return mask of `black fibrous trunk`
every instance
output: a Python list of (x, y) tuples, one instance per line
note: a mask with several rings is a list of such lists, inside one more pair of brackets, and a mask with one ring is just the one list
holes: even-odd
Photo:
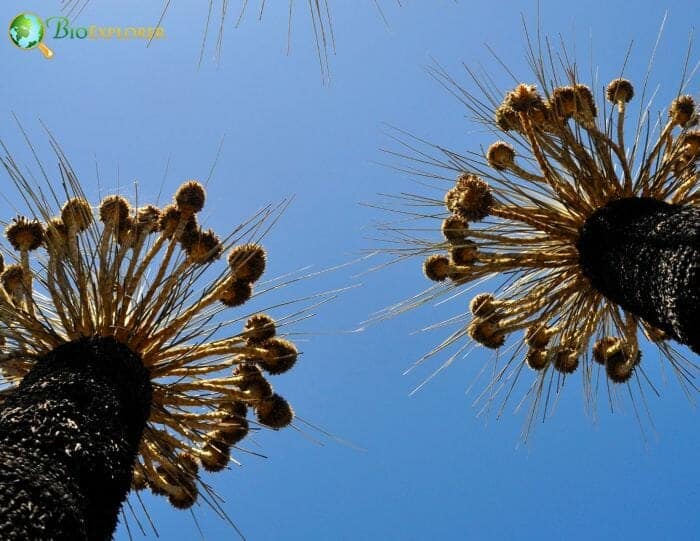
[(640, 317), (681, 343), (686, 344), (696, 353), (700, 353), (700, 207), (675, 205), (649, 198), (627, 198), (612, 202), (594, 212), (586, 221), (581, 230), (578, 247), (582, 269), (595, 288), (606, 297), (626, 310)]
[(129, 490), (138, 447), (150, 410), (152, 392), (147, 370), (139, 357), (124, 345), (107, 336), (80, 339), (59, 346), (39, 360), (17, 388), (7, 393), (0, 406), (0, 540), (43, 540), (70, 541), (111, 539), (117, 523), (118, 513)]

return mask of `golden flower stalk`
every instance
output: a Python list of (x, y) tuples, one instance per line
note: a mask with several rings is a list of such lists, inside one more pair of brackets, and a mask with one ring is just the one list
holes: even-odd
[[(599, 380), (594, 367), (604, 368), (611, 397), (618, 383), (636, 387), (648, 380), (641, 357), (640, 340), (652, 341), (675, 371), (684, 387), (692, 388), (696, 366), (667, 343), (670, 338), (698, 347), (691, 316), (678, 328), (673, 321), (658, 319), (663, 306), (644, 311), (618, 299), (610, 288), (601, 291), (600, 273), (606, 262), (597, 261), (593, 271), (590, 263), (597, 249), (588, 233), (603, 222), (616, 235), (606, 216), (642, 212), (637, 208), (649, 204), (661, 213), (684, 213), (685, 238), (676, 248), (697, 261), (697, 220), (700, 204), (698, 115), (694, 97), (681, 91), (668, 106), (657, 127), (650, 123), (645, 111), (630, 132), (629, 103), (637, 97), (633, 82), (615, 75), (598, 100), (595, 89), (582, 83), (573, 64), (556, 71), (558, 58), (568, 58), (565, 52), (556, 56), (549, 47), (528, 46), (535, 78), (504, 92), (492, 88), (490, 80), (466, 69), (486, 99), (471, 94), (438, 66), (432, 74), (464, 103), (477, 122), (494, 134), (495, 141), (486, 149), (462, 155), (399, 132), (394, 138), (403, 149), (388, 152), (405, 162), (398, 168), (422, 179), (420, 183), (447, 180), (444, 170), (455, 174), (442, 199), (423, 194), (401, 194), (409, 209), (388, 208), (405, 216), (403, 223), (383, 226), (394, 235), (389, 251), (400, 259), (424, 256), (423, 274), (437, 284), (422, 294), (389, 309), (384, 315), (395, 314), (442, 296), (462, 297), (486, 280), (500, 277), (501, 285), (494, 293), (480, 293), (472, 298), (469, 311), (444, 323), (461, 327), (425, 357), (457, 346), (440, 370), (477, 344), (504, 352), (495, 356), (491, 380), (477, 400), (487, 409), (498, 394), (510, 398), (518, 380), (533, 370), (533, 381), (526, 394), (533, 400), (526, 435), (539, 408), (545, 410), (570, 374), (581, 370), (586, 394), (591, 405)], [(687, 262), (679, 278), (688, 288), (672, 298), (698, 298), (697, 276)], [(417, 238), (421, 219), (429, 223), (429, 231), (441, 230), (443, 240)], [(636, 234), (629, 228), (620, 231), (621, 246)], [(636, 254), (616, 254), (630, 266)], [(535, 50), (550, 50), (548, 58), (536, 55)], [(646, 81), (640, 99), (646, 101)], [(618, 275), (615, 268), (603, 271)]]

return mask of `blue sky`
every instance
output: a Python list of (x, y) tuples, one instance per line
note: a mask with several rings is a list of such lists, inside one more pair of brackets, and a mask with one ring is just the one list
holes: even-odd
[[(305, 2), (296, 2), (291, 55), (286, 54), (287, 7), (271, 2), (261, 23), (250, 13), (237, 30), (228, 20), (222, 63), (217, 67), (208, 48), (201, 69), (196, 68), (207, 6), (174, 0), (163, 24), (168, 37), (147, 49), (139, 42), (46, 39), (57, 55), (48, 62), (36, 51), (20, 52), (7, 41), (0, 44), (4, 76), (0, 85), (0, 135), (26, 164), (31, 162), (11, 115), (15, 112), (48, 162), (52, 159), (39, 120), (45, 122), (61, 143), (89, 192), (96, 197), (95, 162), (99, 164), (103, 192), (138, 181), (141, 198), (156, 198), (167, 163), (166, 195), (185, 178), (206, 178), (223, 137), (223, 149), (208, 189), (207, 224), (224, 232), (265, 204), (294, 195), (295, 200), (265, 242), (270, 254), (269, 277), (312, 265), (319, 270), (352, 260), (375, 244), (372, 222), (387, 217), (359, 203), (378, 200), (377, 194), (416, 190), (404, 175), (383, 167), (384, 122), (462, 152), (491, 143), (490, 136), (468, 121), (459, 103), (428, 76), (425, 67), (435, 59), (460, 78), (461, 62), (483, 68), (501, 81), (508, 81), (484, 44), (489, 43), (520, 78), (527, 79), (520, 13), (536, 28), (536, 2), (409, 2), (400, 8), (390, 0), (381, 0), (390, 28), (385, 26), (371, 0), (331, 0), (337, 51), (331, 59), (332, 84), (322, 85)], [(517, 445), (524, 416), (508, 409), (501, 420), (476, 418), (466, 388), (490, 356), (477, 349), (412, 397), (408, 393), (439, 364), (439, 357), (425, 370), (402, 377), (403, 370), (445, 336), (446, 330), (417, 334), (413, 331), (457, 313), (459, 304), (423, 308), (360, 332), (353, 332), (370, 314), (426, 288), (419, 259), (363, 275), (368, 264), (351, 266), (299, 284), (282, 296), (289, 298), (336, 287), (358, 284), (297, 329), (304, 357), (295, 369), (275, 381), (275, 387), (292, 402), (299, 416), (356, 445), (345, 445), (307, 428), (258, 435), (256, 449), (268, 457), (239, 456), (244, 466), (207, 479), (226, 500), (225, 509), (248, 539), (518, 539), (695, 538), (698, 526), (697, 414), (669, 373), (649, 368), (662, 397), (647, 393), (655, 427), (644, 440), (630, 407), (612, 415), (602, 395), (596, 420), (584, 413), (580, 376), (571, 379), (552, 419), (539, 426), (528, 446)], [(627, 72), (633, 81), (641, 80), (665, 10), (670, 14), (651, 80), (652, 89), (659, 85), (658, 106), (663, 108), (677, 90), (678, 75), (697, 8), (693, 2), (566, 2), (540, 1), (541, 29), (574, 45), (583, 73), (589, 73), (590, 57), (603, 82), (617, 76), (630, 40), (635, 40)], [(161, 1), (91, 1), (75, 25), (152, 25), (160, 15)], [(190, 513), (172, 509), (161, 498), (144, 498), (161, 539), (197, 539), (200, 535)], [(45, 18), (59, 14), (59, 1), (9, 0), (0, 5), (0, 20), (9, 21), (19, 11), (33, 11)], [(235, 532), (204, 506), (194, 509), (205, 539), (235, 539)], [(3, 219), (9, 219), (22, 203), (2, 174)], [(143, 538), (133, 518), (128, 519), (135, 539)], [(129, 539), (122, 526), (115, 539)], [(698, 96), (697, 78), (689, 91)]]

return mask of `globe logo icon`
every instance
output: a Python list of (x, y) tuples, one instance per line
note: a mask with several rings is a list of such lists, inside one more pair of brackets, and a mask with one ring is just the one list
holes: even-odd
[(30, 50), (38, 47), (46, 59), (51, 59), (54, 54), (52, 50), (43, 43), (45, 31), (43, 21), (36, 15), (29, 13), (21, 13), (14, 18), (10, 24), (9, 29), (9, 36), (14, 45), (23, 50)]

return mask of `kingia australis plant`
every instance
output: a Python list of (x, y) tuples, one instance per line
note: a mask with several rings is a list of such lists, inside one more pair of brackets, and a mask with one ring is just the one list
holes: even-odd
[[(678, 93), (658, 117), (650, 117), (646, 77), (636, 82), (612, 73), (607, 85), (585, 84), (564, 50), (561, 55), (528, 41), (533, 78), (515, 83), (508, 91), (497, 90), (490, 79), (467, 70), (483, 98), (464, 89), (439, 66), (432, 68), (433, 75), (462, 101), (477, 123), (494, 135), (491, 146), (462, 155), (400, 133), (395, 138), (403, 148), (389, 152), (405, 161), (401, 168), (422, 179), (422, 184), (448, 181), (435, 189), (442, 197), (419, 194), (402, 194), (410, 208), (398, 210), (407, 217), (401, 224), (386, 225), (400, 247), (388, 249), (401, 258), (423, 256), (423, 272), (436, 286), (388, 311), (393, 314), (441, 296), (472, 297), (462, 314), (443, 324), (458, 324), (458, 329), (427, 356), (455, 346), (456, 350), (441, 369), (477, 345), (496, 351), (490, 370), (491, 380), (476, 401), (487, 409), (499, 395), (504, 406), (520, 378), (528, 378), (531, 404), (525, 435), (539, 410), (543, 415), (570, 375), (581, 371), (588, 404), (592, 405), (600, 385), (606, 385), (610, 399), (646, 384), (654, 388), (644, 369), (653, 357), (643, 360), (639, 341), (646, 340), (659, 347), (661, 359), (672, 367), (686, 391), (692, 389), (696, 366), (671, 345), (670, 340), (685, 344), (700, 354), (700, 193), (698, 175), (700, 140), (696, 102), (687, 92), (687, 58)], [(417, 238), (423, 220), (443, 238)], [(477, 291), (483, 282), (494, 277), (502, 281), (495, 291)], [(634, 122), (627, 118), (635, 100), (640, 104)]]
[[(197, 217), (205, 202), (205, 190), (197, 180), (183, 183), (167, 206), (134, 206), (122, 195), (108, 195), (94, 207), (87, 199), (74, 172), (56, 145), (61, 175), (44, 190), (28, 180), (8, 152), (1, 160), (30, 209), (29, 217), (19, 216), (6, 223), (5, 234), (9, 247), (0, 266), (0, 370), (5, 383), (0, 398), (0, 539), (110, 540), (127, 492), (149, 489), (179, 509), (189, 508), (200, 498), (224, 515), (216, 496), (197, 472), (226, 470), (233, 452), (250, 432), (265, 426), (277, 430), (290, 424), (295, 416), (289, 403), (273, 390), (268, 378), (291, 369), (297, 360), (297, 347), (278, 335), (278, 323), (262, 312), (236, 321), (225, 314), (246, 304), (265, 269), (267, 254), (259, 242), (275, 209), (266, 209), (236, 228), (224, 239), (199, 225)], [(211, 277), (213, 266), (219, 267), (218, 275)]]

